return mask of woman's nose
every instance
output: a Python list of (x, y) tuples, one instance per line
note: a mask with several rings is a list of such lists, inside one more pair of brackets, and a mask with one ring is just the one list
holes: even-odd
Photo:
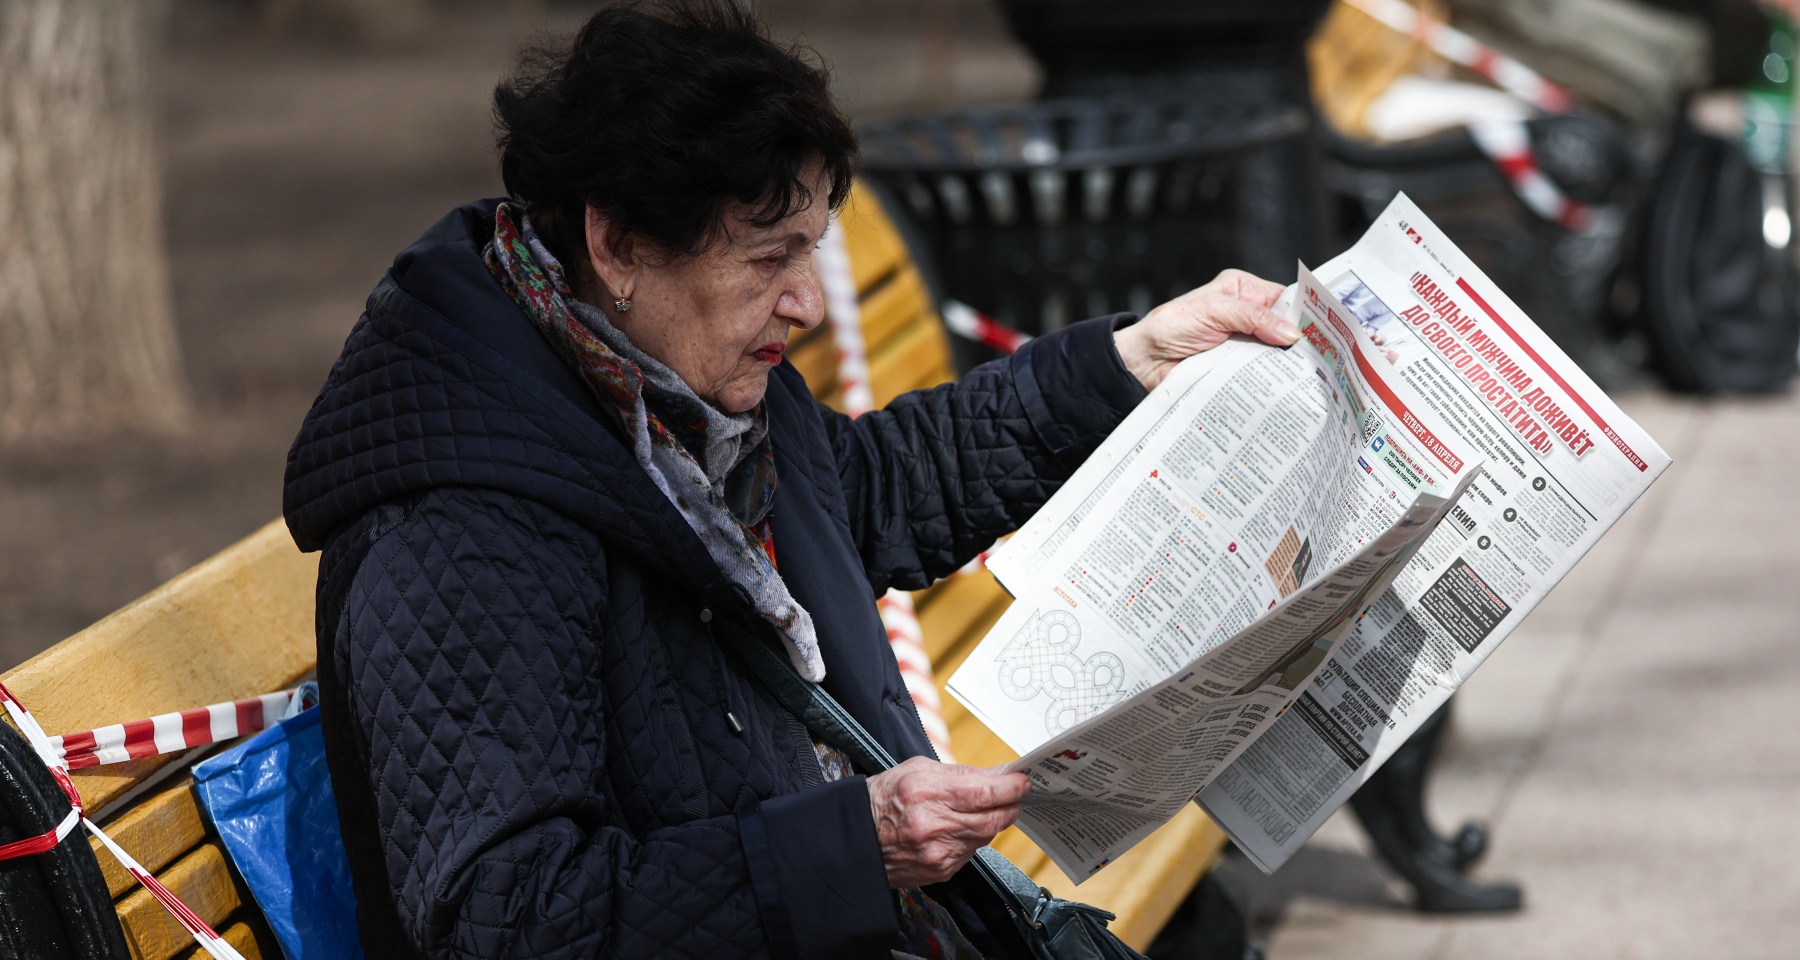
[(810, 330), (822, 323), (825, 317), (825, 311), (822, 287), (813, 269), (796, 271), (796, 281), (782, 296), (777, 304), (776, 313), (784, 319), (803, 330)]

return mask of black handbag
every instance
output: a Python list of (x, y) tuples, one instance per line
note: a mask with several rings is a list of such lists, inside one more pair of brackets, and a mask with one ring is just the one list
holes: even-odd
[[(990, 893), (991, 901), (985, 915), (1001, 918), (1036, 960), (1147, 960), (1108, 930), (1105, 924), (1116, 916), (1097, 907), (1057, 898), (991, 847), (982, 847), (966, 867), (982, 882), (965, 886)], [(892, 755), (819, 685), (807, 681), (795, 672), (786, 656), (727, 618), (713, 620), (715, 638), (724, 637), (725, 647), (736, 655), (779, 702), (820, 739), (844, 752), (861, 770), (882, 772), (896, 765)]]

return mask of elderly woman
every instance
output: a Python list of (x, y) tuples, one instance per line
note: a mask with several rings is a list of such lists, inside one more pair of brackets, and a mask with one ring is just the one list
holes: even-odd
[[(850, 185), (856, 144), (819, 68), (731, 4), (696, 2), (613, 5), (592, 18), (566, 52), (534, 58), (495, 94), (507, 199), (459, 207), (400, 254), (369, 300), (289, 454), (284, 513), (299, 544), (324, 551), (317, 589), (319, 668), (329, 762), (369, 957), (761, 957), (1018, 956), (1019, 945), (991, 923), (961, 867), (1019, 812), (1024, 776), (937, 763), (902, 684), (873, 600), (889, 587), (922, 588), (1026, 519), (1176, 361), (1239, 332), (1290, 343), (1296, 331), (1269, 311), (1277, 286), (1234, 272), (1147, 315), (1094, 319), (1039, 339), (1017, 355), (853, 421), (818, 405), (782, 354), (790, 334), (824, 320), (812, 251)], [(728, 621), (757, 632), (904, 762), (886, 772), (862, 771), (809, 732), (714, 636)]]

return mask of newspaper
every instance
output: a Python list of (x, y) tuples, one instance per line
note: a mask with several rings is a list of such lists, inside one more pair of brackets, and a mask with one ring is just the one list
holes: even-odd
[(1609, 400), (1402, 195), (1354, 247), (1313, 274), (1305, 268), (1277, 306), (1300, 325), (1303, 340), (1287, 350), (1236, 339), (1181, 364), (988, 564), (1016, 600), (948, 682), (949, 691), (1022, 756), (1011, 766), (1034, 780), (1018, 824), (1078, 884), (1197, 799), (1259, 867), (1275, 869), (1424, 721), (1667, 466), (1669, 457)]

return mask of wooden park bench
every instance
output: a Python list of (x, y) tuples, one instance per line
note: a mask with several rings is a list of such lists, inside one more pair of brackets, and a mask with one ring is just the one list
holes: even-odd
[[(276, 521), (0, 678), (49, 733), (74, 732), (291, 687), (314, 669), (316, 658), (312, 609), (318, 555), (301, 555), (282, 522)], [(212, 835), (198, 806), (191, 779), (181, 773), (158, 777), (181, 756), (165, 755), (79, 770), (72, 775), (91, 818), (246, 957), (279, 960), (281, 952), (268, 933), (248, 892), (239, 885), (217, 837)], [(204, 957), (186, 931), (117, 862), (90, 839), (134, 960)], [(64, 843), (85, 837), (78, 831)]]
[[(0, 677), (51, 734), (83, 730), (283, 689), (306, 677), (316, 665), (313, 599), (318, 556), (300, 554), (281, 521), (276, 521), (120, 610)], [(77, 770), (73, 777), (91, 817), (247, 958), (277, 960), (281, 953), (202, 815), (180, 754)], [(875, 404), (954, 377), (945, 333), (919, 270), (876, 198), (859, 187), (842, 219), (861, 306)], [(1138, 949), (1146, 947), (1223, 848), (1224, 836), (1196, 807), (1192, 807), (1078, 890), (1015, 827), (998, 838), (996, 846), (1046, 887), (1117, 913), (1113, 929)], [(1009, 597), (985, 570), (957, 575), (915, 595), (925, 642), (941, 685), (1006, 607)], [(192, 939), (130, 875), (90, 840), (133, 958), (151, 960), (202, 956)], [(957, 761), (985, 765), (1007, 762), (1016, 756), (959, 705), (945, 697), (945, 712)], [(838, 402), (835, 345), (823, 326), (797, 338), (789, 354), (822, 400)]]

